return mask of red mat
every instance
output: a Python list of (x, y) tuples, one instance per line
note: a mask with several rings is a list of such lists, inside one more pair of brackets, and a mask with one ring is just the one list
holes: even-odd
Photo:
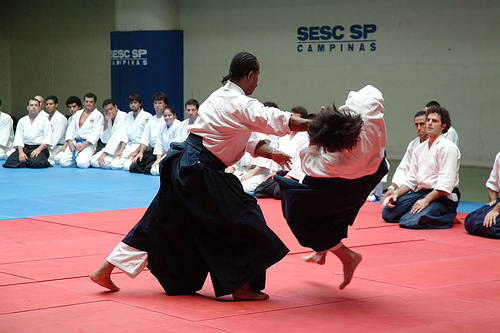
[[(281, 202), (273, 199), (259, 200), (269, 226), (279, 235), (291, 250), (288, 256), (268, 270), (267, 292), (272, 299), (261, 302), (231, 302), (229, 296), (216, 301), (209, 279), (198, 295), (168, 297), (156, 280), (147, 270), (133, 280), (118, 271), (112, 278), (123, 289), (116, 293), (106, 292), (89, 280), (88, 275), (99, 266), (113, 248), (144, 213), (145, 208), (33, 217), (26, 219), (0, 221), (0, 332), (141, 332), (145, 330), (157, 332), (400, 332), (493, 332), (498, 330), (498, 308), (500, 304), (500, 254), (497, 241), (468, 235), (460, 223), (447, 230), (410, 230), (386, 223), (381, 218), (381, 209), (378, 203), (367, 203), (362, 209), (345, 243), (364, 255), (351, 284), (341, 292), (338, 287), (342, 280), (342, 267), (337, 258), (330, 253), (324, 266), (303, 263), (300, 256), (310, 250), (300, 246), (290, 231), (281, 213)], [(459, 214), (463, 221), (466, 214)]]

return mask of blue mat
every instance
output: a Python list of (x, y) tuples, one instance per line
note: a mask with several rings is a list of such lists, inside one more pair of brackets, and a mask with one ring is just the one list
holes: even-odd
[(10, 219), (46, 215), (104, 210), (147, 207), (157, 193), (159, 186), (159, 177), (116, 170), (63, 168), (57, 167), (42, 169), (9, 169), (0, 167), (0, 219)]

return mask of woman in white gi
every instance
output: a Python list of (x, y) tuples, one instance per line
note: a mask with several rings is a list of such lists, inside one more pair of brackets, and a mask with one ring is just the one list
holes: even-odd
[(167, 153), (170, 148), (170, 144), (173, 142), (177, 142), (182, 141), (182, 124), (177, 118), (175, 109), (171, 106), (167, 106), (163, 112), (163, 116), (164, 122), (162, 126), (158, 129), (157, 135), (156, 144), (154, 148), (153, 153), (156, 157), (156, 161), (152, 164), (151, 171), (150, 171), (152, 175), (159, 176), (159, 164), (162, 159)]
[(384, 120), (383, 98), (381, 92), (369, 84), (357, 92), (351, 90), (344, 105), (338, 109), (322, 110), (313, 120), (308, 130), (310, 145), (300, 153), (302, 168), (306, 175), (302, 183), (280, 176), (274, 176), (281, 188), (284, 215), (292, 231), (301, 245), (312, 248), (315, 252), (302, 258), (306, 261), (324, 265), (327, 253), (332, 252), (342, 261), (345, 278), (338, 288), (343, 289), (350, 283), (355, 270), (362, 258), (361, 254), (354, 252), (344, 245), (341, 240), (347, 237), (348, 226), (352, 225), (361, 207), (374, 186), (379, 183), (388, 170), (384, 157), (386, 144), (386, 132)]
[(488, 191), (489, 203), (470, 213), (466, 218), (464, 224), (465, 228), (470, 234), (484, 237), (500, 239), (500, 201), (499, 197), (500, 189), (500, 152), (496, 156), (492, 170), (488, 179), (486, 185)]
[(249, 141), (252, 131), (283, 136), (293, 130), (305, 130), (309, 121), (294, 117), (290, 113), (266, 107), (257, 100), (246, 95), (252, 94), (257, 85), (259, 73), (259, 63), (256, 57), (246, 52), (240, 52), (231, 61), (230, 72), (222, 81), (226, 84), (216, 91), (199, 107), (199, 123), (189, 126), (190, 134), (186, 141), (172, 144), (167, 156), (160, 164), (160, 190), (143, 217), (116, 248), (100, 268), (90, 276), (93, 281), (110, 290), (119, 290), (110, 278), (112, 270), (117, 267), (131, 276), (137, 275), (147, 264), (168, 295), (192, 294), (201, 289), (209, 272), (210, 273), (216, 297), (231, 294), (235, 300), (265, 300), (269, 296), (261, 291), (265, 286), (265, 273), (267, 268), (285, 256), (288, 250), (278, 237), (268, 228), (255, 198), (245, 193), (240, 182), (234, 175), (224, 172), (226, 167), (235, 163), (243, 156), (245, 149), (255, 156), (264, 156), (282, 164), (288, 161), (290, 157), (269, 147), (266, 141)]
[(17, 125), (13, 145), (17, 149), (7, 159), (3, 166), (9, 168), (19, 168), (23, 167), (34, 168), (42, 168), (51, 167), (51, 164), (48, 162), (49, 154), (48, 148), (51, 142), (52, 134), (51, 126), (48, 118), (40, 115), (41, 106), (38, 100), (33, 98), (28, 101), (27, 105), (28, 115), (21, 118)]

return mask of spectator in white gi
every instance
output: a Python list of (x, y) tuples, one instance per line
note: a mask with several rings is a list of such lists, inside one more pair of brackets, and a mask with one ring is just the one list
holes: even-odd
[(155, 147), (153, 152), (156, 156), (156, 160), (153, 164), (151, 168), (151, 174), (159, 177), (159, 164), (162, 159), (167, 153), (170, 148), (170, 144), (173, 142), (177, 142), (181, 141), (182, 129), (182, 124), (176, 117), (176, 113), (175, 109), (171, 106), (167, 106), (164, 111), (164, 124), (160, 127)]
[(20, 168), (24, 167), (33, 168), (42, 168), (51, 167), (51, 164), (48, 162), (49, 152), (47, 148), (50, 144), (51, 140), (52, 132), (49, 120), (45, 117), (39, 115), (40, 111), (40, 103), (37, 99), (33, 98), (28, 101), (27, 105), (28, 115), (21, 118), (17, 125), (13, 145), (16, 149), (7, 159), (3, 166), (9, 168)]
[(76, 166), (80, 168), (89, 168), (91, 157), (95, 153), (100, 134), (102, 133), (103, 127), (104, 117), (100, 111), (96, 108), (97, 98), (94, 93), (89, 93), (84, 96), (84, 109), (76, 112), (73, 119), (68, 127), (66, 135), (66, 141), (68, 145), (60, 159), (60, 165), (63, 167), (71, 167)]
[(52, 140), (49, 149), (50, 156), (49, 157), (49, 163), (54, 166), (55, 163), (54, 158), (59, 149), (64, 145), (65, 141), (65, 136), (67, 128), (67, 119), (62, 113), (58, 111), (58, 99), (55, 95), (51, 95), (46, 98), (46, 106), (48, 114), (48, 118), (50, 122), (52, 130)]
[[(75, 96), (70, 96), (66, 101), (66, 105), (71, 114), (67, 120), (67, 124), (66, 133), (67, 133), (68, 128), (71, 124), (74, 114), (78, 111), (82, 109), (82, 103), (79, 97)], [(68, 147), (68, 143), (65, 141), (63, 145), (58, 150), (55, 154), (54, 159), (54, 164), (59, 165), (62, 154), (66, 149)]]
[(188, 118), (182, 121), (182, 134), (181, 141), (185, 141), (189, 134), (188, 125), (196, 124), (197, 123), (199, 119), (198, 114), (199, 102), (195, 99), (189, 99), (185, 104), (185, 110)]
[(156, 113), (154, 117), (148, 121), (142, 136), (139, 147), (130, 155), (134, 158), (129, 158), (124, 165), (124, 169), (134, 173), (138, 173), (151, 174), (151, 168), (157, 157), (152, 153), (156, 145), (159, 130), (165, 123), (163, 119), (163, 114), (165, 109), (169, 103), (168, 97), (162, 92), (158, 92), (153, 95), (152, 100), (154, 108)]
[(8, 152), (12, 153), (14, 151), (11, 150), (14, 138), (13, 121), (12, 117), (8, 114), (2, 111), (2, 102), (0, 98), (0, 160), (5, 160), (8, 156)]
[(119, 110), (113, 99), (106, 99), (103, 103), (104, 113), (105, 121), (104, 119), (103, 131), (100, 136), (101, 141), (106, 144), (104, 148), (92, 156), (91, 161), (92, 167), (97, 168), (110, 169), (110, 166), (113, 160), (122, 156), (118, 153), (122, 152), (121, 145), (124, 145), (123, 140), (126, 135), (126, 123), (127, 113)]
[(111, 164), (111, 169), (123, 169), (125, 162), (130, 158), (131, 160), (136, 156), (131, 154), (140, 146), (140, 142), (143, 133), (146, 127), (147, 122), (152, 118), (151, 114), (143, 109), (142, 106), (143, 105), (141, 96), (136, 93), (132, 93), (127, 100), (131, 111), (127, 114), (126, 125), (126, 137), (122, 140), (126, 144), (121, 153), (121, 157), (113, 160)]

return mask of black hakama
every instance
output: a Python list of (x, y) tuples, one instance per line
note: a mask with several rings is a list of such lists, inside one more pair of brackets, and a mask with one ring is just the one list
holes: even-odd
[(302, 246), (311, 248), (317, 252), (328, 250), (338, 244), (342, 239), (347, 237), (348, 226), (352, 225), (361, 207), (365, 202), (369, 194), (388, 172), (388, 168), (384, 158), (374, 174), (351, 180), (342, 178), (318, 178), (306, 176), (302, 183), (280, 176), (274, 176), (275, 180), (280, 184), (282, 196), (282, 208), (284, 216), (293, 233)]
[(191, 134), (185, 142), (172, 144), (165, 159), (160, 163), (160, 175), (161, 183), (159, 191), (143, 217), (124, 239), (124, 243), (148, 253), (149, 268), (169, 295), (191, 294), (201, 289), (208, 273), (210, 273), (216, 297), (230, 294), (249, 281), (252, 289), (261, 290), (265, 287), (265, 270), (283, 258), (289, 250), (267, 225), (255, 198), (245, 193), (239, 180), (234, 175), (223, 172), (226, 166), (214, 155), (202, 146), (202, 137)]
[(24, 163), (19, 161), (19, 152), (17, 148), (7, 159), (3, 166), (7, 168), (25, 168), (23, 167), (32, 168), (43, 168), (52, 167), (48, 160), (50, 154), (48, 149), (46, 148), (41, 151), (37, 157), (32, 157), (29, 155), (41, 145), (25, 145), (23, 148), (24, 153), (27, 155), (27, 159)]
[(468, 214), (464, 222), (464, 226), (468, 233), (472, 235), (480, 236), (489, 238), (500, 239), (500, 214), (496, 219), (496, 223), (490, 227), (486, 227), (483, 225), (485, 216), (500, 202), (500, 199), (497, 199), (495, 203), (491, 206), (487, 204)]

